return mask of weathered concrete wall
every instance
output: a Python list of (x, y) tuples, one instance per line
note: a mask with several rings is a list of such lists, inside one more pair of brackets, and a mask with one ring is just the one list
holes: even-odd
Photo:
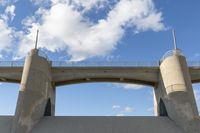
[(11, 128), (13, 119), (13, 116), (0, 116), (0, 133), (10, 133), (11, 132)]
[(160, 100), (164, 98), (166, 95), (166, 90), (164, 86), (163, 80), (161, 74), (159, 74), (158, 83), (154, 88), (154, 111), (156, 115), (157, 116), (161, 116), (162, 112), (161, 114), (161, 109), (159, 108), (161, 108), (159, 104), (160, 104)]
[(179, 128), (171, 121), (166, 117), (53, 117), (46, 117), (35, 127), (31, 133), (134, 133), (184, 133), (184, 131)]
[[(156, 97), (161, 97), (164, 103), (166, 108), (167, 114), (171, 120), (172, 119), (178, 125), (183, 128), (186, 132), (191, 133), (199, 133), (200, 131), (200, 130), (199, 126), (200, 122), (197, 118), (198, 118), (198, 111), (195, 99), (190, 76), (185, 57), (181, 55), (173, 55), (168, 57), (164, 60), (160, 66), (161, 75), (163, 82), (164, 86), (162, 86), (162, 82), (160, 82), (161, 86), (159, 87), (158, 87), (160, 92), (156, 94), (160, 95)], [(194, 124), (194, 120), (195, 122), (197, 125)]]
[[(171, 120), (166, 117), (44, 117), (33, 129), (30, 133), (134, 133), (185, 133), (185, 132), (174, 124)], [(9, 133), (11, 127), (12, 121), (12, 117), (0, 116), (0, 129), (1, 133)]]
[(20, 83), (21, 81), (22, 74), (23, 68), (21, 67), (0, 67), (0, 82), (7, 82), (16, 83)]
[[(19, 94), (17, 104), (15, 116), (13, 122), (11, 133), (25, 133), (29, 132), (32, 128), (39, 120), (45, 116), (43, 115), (48, 115), (50, 116), (54, 114), (55, 100), (55, 96), (54, 89), (52, 83), (50, 68), (50, 64), (49, 63), (45, 58), (38, 56), (37, 50), (33, 50), (29, 56), (27, 56), (25, 63)], [(47, 102), (50, 101), (49, 103)]]

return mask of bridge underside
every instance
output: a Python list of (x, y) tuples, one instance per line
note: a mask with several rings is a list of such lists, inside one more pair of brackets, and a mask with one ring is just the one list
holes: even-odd
[[(56, 116), (58, 117), (44, 117), (33, 129), (31, 133), (134, 133), (186, 133), (177, 127), (175, 123), (172, 122), (169, 118), (165, 117), (133, 117), (93, 117), (74, 116), (70, 117), (70, 116), (63, 117)], [(2, 133), (10, 133), (10, 129), (13, 117), (7, 116), (1, 116), (0, 119), (0, 128)]]

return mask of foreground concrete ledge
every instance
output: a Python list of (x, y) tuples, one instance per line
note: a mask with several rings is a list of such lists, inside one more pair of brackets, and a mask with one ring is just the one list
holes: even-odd
[(171, 121), (166, 117), (46, 117), (35, 127), (31, 133), (134, 133), (183, 133), (185, 132), (180, 129)]
[[(176, 126), (176, 124), (166, 117), (155, 117), (147, 116), (125, 117), (105, 116), (107, 117), (97, 116), (57, 116), (55, 117), (51, 116), (49, 117), (45, 117), (35, 126), (31, 132), (32, 133), (134, 133), (185, 133), (183, 130)], [(10, 116), (0, 116), (0, 129), (2, 133), (10, 133), (10, 130), (12, 121), (12, 117)]]

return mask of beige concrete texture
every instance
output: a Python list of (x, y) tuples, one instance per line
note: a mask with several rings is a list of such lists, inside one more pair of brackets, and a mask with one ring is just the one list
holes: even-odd
[[(13, 120), (13, 124), (12, 126), (11, 133), (28, 133), (36, 123), (40, 121), (40, 119), (44, 117), (46, 111), (51, 114), (46, 114), (49, 115), (54, 115), (55, 100), (55, 96), (52, 84), (50, 68), (50, 63), (44, 58), (37, 55), (37, 50), (33, 50), (29, 56), (27, 56), (23, 72), (21, 83), (18, 99), (17, 104), (15, 116)], [(50, 104), (50, 109), (46, 110), (47, 106)], [(49, 98), (50, 99), (50, 103), (48, 105)]]
[[(183, 128), (186, 132), (191, 133), (199, 133), (200, 131), (199, 127), (198, 126), (200, 121), (197, 119), (199, 115), (196, 102), (194, 96), (191, 79), (187, 65), (185, 57), (181, 55), (173, 55), (168, 57), (162, 62), (160, 66), (161, 76), (161, 80), (159, 89), (157, 93), (159, 96), (164, 102), (167, 114), (171, 120), (172, 119), (178, 125)], [(195, 121), (197, 125), (194, 125), (194, 121)]]
[(21, 82), (23, 67), (0, 67), (0, 82), (4, 82), (15, 83), (19, 83)]

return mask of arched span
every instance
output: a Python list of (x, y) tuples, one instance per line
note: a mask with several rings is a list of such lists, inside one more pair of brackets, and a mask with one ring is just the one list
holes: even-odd
[(83, 67), (85, 68), (81, 67), (80, 68), (76, 67), (70, 67), (72, 68), (66, 67), (68, 68), (52, 68), (52, 81), (54, 82), (55, 86), (59, 86), (63, 85), (80, 83), (97, 82), (110, 82), (129, 83), (141, 84), (143, 85), (154, 86), (156, 85), (158, 81), (159, 69), (158, 67)]
[(23, 68), (24, 67), (0, 67), (0, 82), (16, 83), (20, 83), (21, 81), (22, 74)]
[(84, 79), (79, 79), (69, 80), (57, 82), (56, 83), (55, 85), (57, 86), (68, 85), (73, 84), (86, 83), (101, 82), (105, 82), (122, 83), (137, 84), (141, 85), (154, 86), (157, 84), (152, 82), (147, 82), (138, 80), (130, 79), (114, 78), (82, 78)]
[[(61, 85), (77, 83), (87, 82), (89, 81), (85, 79), (92, 79), (88, 82), (103, 82), (106, 81), (111, 82), (109, 81), (116, 82), (122, 82), (129, 83), (131, 80), (131, 83), (137, 83), (147, 85), (153, 85), (157, 83), (159, 79), (159, 67), (53, 67), (51, 68), (52, 82), (56, 84), (55, 85), (59, 86)], [(21, 82), (23, 67), (0, 67), (0, 82), (20, 83)], [(199, 83), (200, 81), (200, 68), (198, 67), (189, 67), (189, 70), (191, 78), (192, 83)], [(124, 79), (124, 81), (118, 80), (120, 79)]]

